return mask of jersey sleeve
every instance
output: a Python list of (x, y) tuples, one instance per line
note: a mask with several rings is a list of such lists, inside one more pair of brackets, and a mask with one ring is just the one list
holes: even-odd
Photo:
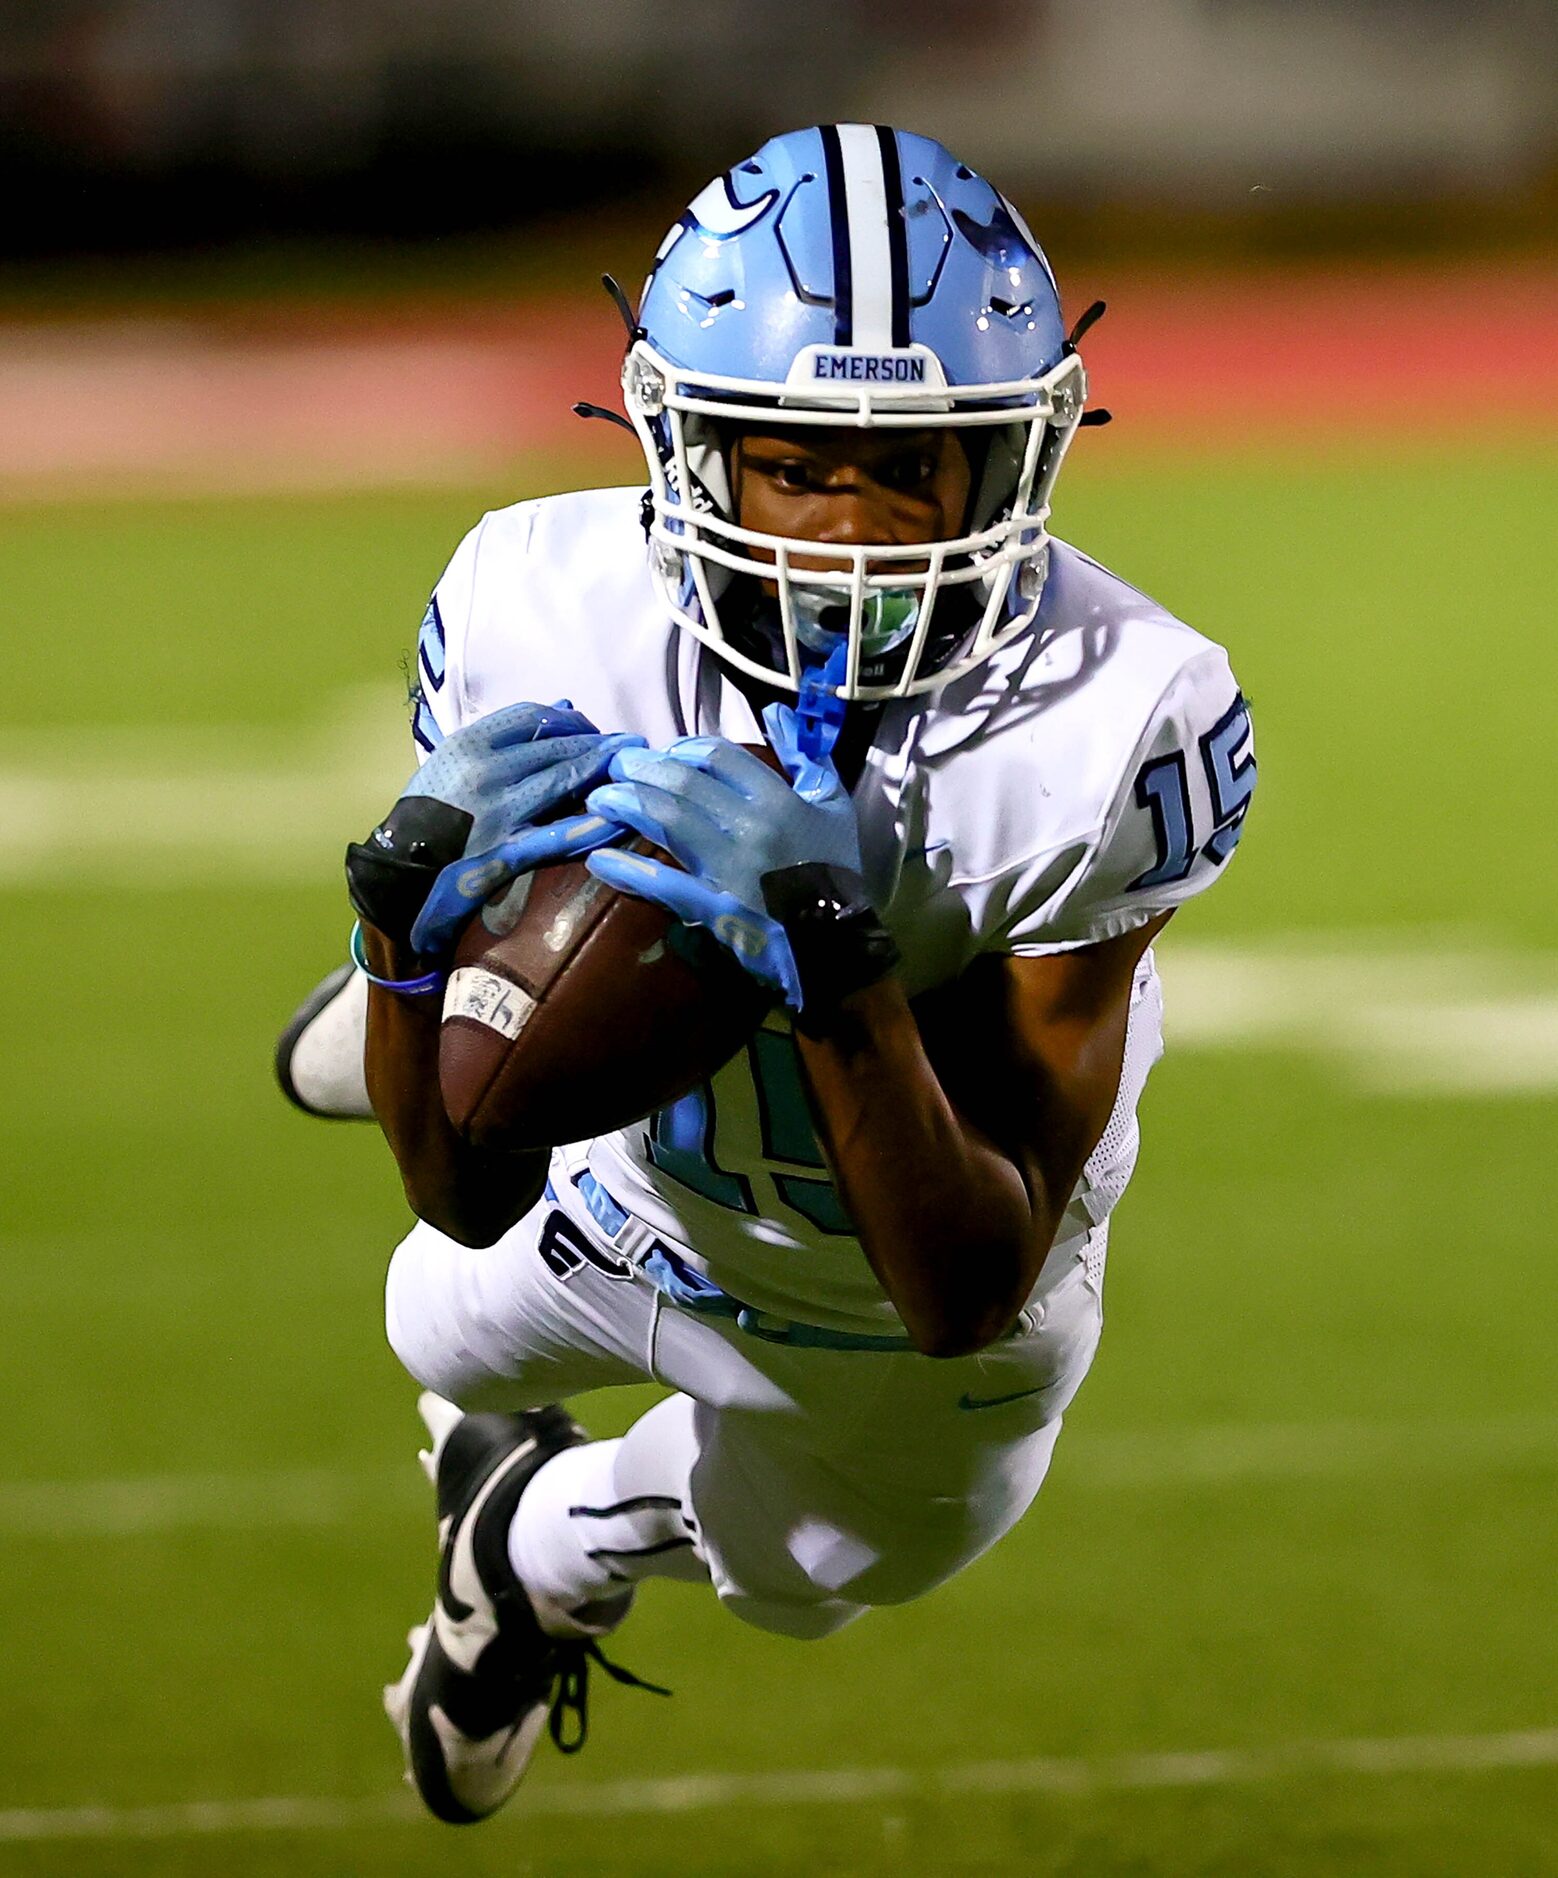
[(474, 597), (477, 564), (486, 517), (462, 541), (431, 595), (419, 629), (410, 697), (412, 735), (419, 765), (451, 731), (465, 721), (463, 670), (465, 646)]
[(1055, 855), (1041, 856), (1013, 886), (1003, 949), (1021, 957), (1072, 949), (1114, 938), (1191, 899), (1220, 877), (1239, 842), (1257, 779), (1250, 713), (1221, 648), (1211, 647), (1180, 669), (1159, 698), (1093, 838), (1076, 852), (1069, 867), (1057, 870)]

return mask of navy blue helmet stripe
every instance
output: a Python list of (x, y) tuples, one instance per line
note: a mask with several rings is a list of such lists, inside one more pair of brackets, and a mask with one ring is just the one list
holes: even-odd
[(890, 127), (876, 126), (876, 134), (880, 145), (884, 180), (891, 280), (892, 326), (892, 343), (895, 348), (910, 345), (910, 309), (907, 244), (902, 173), (896, 134)]
[(830, 213), (834, 282), (835, 344), (844, 346), (852, 343), (853, 323), (853, 300), (852, 271), (842, 149), (837, 128), (831, 125), (820, 126)]

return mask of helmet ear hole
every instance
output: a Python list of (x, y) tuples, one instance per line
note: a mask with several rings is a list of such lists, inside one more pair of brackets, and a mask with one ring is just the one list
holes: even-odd
[[(700, 415), (689, 413), (680, 418), (685, 456), (692, 483), (686, 498), (693, 509), (729, 522), (735, 521), (725, 436), (719, 423)], [(716, 599), (724, 594), (731, 581), (731, 571), (717, 563), (709, 563), (703, 569), (704, 577)]]
[(695, 414), (684, 416), (682, 427), (687, 463), (695, 484), (689, 493), (693, 506), (711, 508), (722, 520), (734, 520), (733, 506), (725, 437), (717, 423)]
[(976, 467), (966, 528), (971, 534), (983, 530), (1010, 508), (1015, 496), (1023, 465), (1027, 440), (1027, 425), (1019, 423), (990, 428), (975, 434), (979, 441), (972, 444), (971, 453), (983, 445), (983, 463)]
[(989, 455), (990, 437), (986, 432), (969, 430), (964, 432), (950, 431), (946, 433), (962, 451), (969, 467), (969, 485), (959, 526), (959, 534), (966, 534), (973, 531)]

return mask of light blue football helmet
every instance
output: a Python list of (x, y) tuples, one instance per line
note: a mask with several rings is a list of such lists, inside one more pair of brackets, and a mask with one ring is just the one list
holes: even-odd
[[(919, 694), (968, 671), (1034, 623), (1045, 581), (1050, 490), (1086, 402), (1086, 372), (1068, 339), (1050, 266), (1017, 211), (993, 187), (932, 140), (890, 128), (845, 123), (782, 134), (703, 190), (659, 245), (622, 372), (626, 407), (645, 452), (651, 489), (647, 523), (655, 578), (676, 620), (735, 666), (782, 689), (797, 690), (802, 673), (848, 639), (841, 698), (870, 701)], [(951, 427), (983, 433), (970, 450), (977, 481), (962, 535), (926, 544), (833, 548), (741, 528), (733, 511), (722, 426), (757, 422), (786, 426)], [(752, 595), (774, 591), (766, 628), (754, 629)], [(839, 565), (796, 569), (795, 556)]]

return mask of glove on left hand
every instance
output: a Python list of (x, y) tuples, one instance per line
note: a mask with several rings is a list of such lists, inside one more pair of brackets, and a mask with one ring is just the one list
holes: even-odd
[(518, 874), (613, 838), (615, 831), (597, 816), (577, 814), (549, 822), (543, 819), (605, 774), (612, 755), (642, 738), (600, 734), (587, 717), (569, 707), (519, 703), (474, 721), (446, 737), (409, 783), (392, 810), (366, 842), (348, 849), (347, 872), (358, 914), (429, 959), (448, 952), (459, 929), (492, 893)]

